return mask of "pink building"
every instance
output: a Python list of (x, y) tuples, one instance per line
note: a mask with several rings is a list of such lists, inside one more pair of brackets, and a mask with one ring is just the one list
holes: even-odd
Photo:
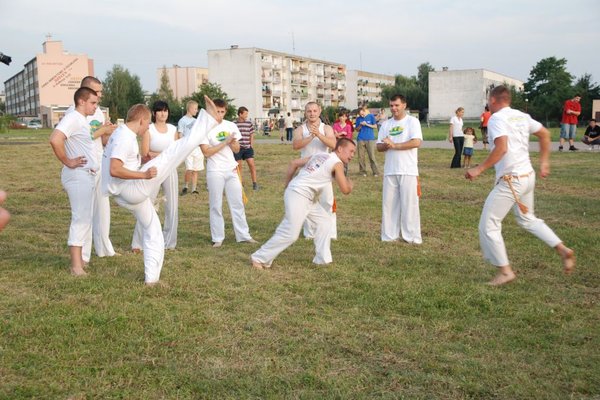
[(175, 65), (172, 67), (166, 67), (166, 66), (157, 69), (157, 87), (160, 88), (163, 75), (164, 74), (168, 77), (169, 85), (176, 99), (180, 100), (183, 98), (191, 96), (194, 93), (198, 91), (201, 85), (208, 82), (208, 68), (192, 67), (182, 67)]
[(58, 106), (68, 106), (72, 104), (74, 92), (78, 89), (81, 81), (85, 76), (94, 75), (93, 60), (88, 58), (86, 54), (71, 54), (65, 51), (61, 41), (54, 41), (48, 38), (43, 44), (43, 53), (38, 54), (24, 66), (24, 69), (4, 82), (6, 95), (6, 113), (20, 117), (30, 117), (40, 118), (45, 127), (52, 127), (54, 118), (46, 114), (42, 115), (42, 107), (51, 108)]

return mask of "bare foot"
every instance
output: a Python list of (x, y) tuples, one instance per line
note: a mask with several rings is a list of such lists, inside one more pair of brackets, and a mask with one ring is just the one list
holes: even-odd
[(76, 276), (86, 276), (87, 274), (87, 272), (81, 267), (72, 267), (70, 270), (71, 275)]
[(572, 273), (574, 271), (576, 263), (576, 259), (574, 251), (568, 248), (565, 248), (565, 250), (559, 252), (563, 263), (564, 273), (568, 275)]
[(488, 285), (493, 286), (500, 286), (508, 283), (516, 279), (516, 275), (511, 271), (507, 272), (499, 272), (489, 283), (488, 281)]
[(264, 269), (263, 264), (257, 261), (256, 261), (251, 257), (250, 256), (250, 261), (252, 268), (258, 269), (260, 270)]
[(131, 252), (135, 254), (139, 254), (141, 253), (141, 249), (137, 248), (132, 248)]

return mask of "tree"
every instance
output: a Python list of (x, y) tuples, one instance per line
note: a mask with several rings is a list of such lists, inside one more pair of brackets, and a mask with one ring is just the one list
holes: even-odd
[(539, 119), (544, 118), (547, 126), (550, 120), (556, 121), (561, 119), (562, 111), (562, 106), (565, 100), (573, 95), (571, 85), (573, 76), (567, 72), (566, 67), (567, 60), (563, 58), (559, 59), (553, 57), (549, 57), (541, 60), (534, 66), (530, 73), (529, 78), (524, 85), (526, 95), (529, 102), (529, 112), (535, 117)]
[(421, 64), (417, 68), (418, 73), (417, 74), (417, 81), (419, 86), (424, 92), (426, 95), (428, 105), (428, 82), (429, 72), (435, 71), (435, 68), (428, 62), (426, 62)]
[(198, 103), (200, 108), (205, 108), (205, 104), (204, 95), (205, 95), (212, 99), (220, 99), (225, 101), (228, 105), (227, 112), (224, 119), (231, 120), (236, 119), (237, 113), (237, 109), (233, 102), (236, 99), (230, 99), (227, 94), (224, 92), (219, 84), (209, 82), (201, 85), (198, 91), (194, 93), (189, 97), (182, 100), (182, 104), (186, 103), (190, 100), (194, 100)]
[(408, 77), (401, 75), (395, 75), (395, 85), (384, 85), (382, 88), (382, 99), (384, 99), (384, 104), (388, 100), (395, 94), (401, 94), (405, 96), (407, 100), (407, 108), (413, 110), (421, 110), (428, 107), (428, 95), (419, 85), (419, 84), (416, 76)]
[(592, 76), (589, 74), (585, 74), (576, 81), (573, 90), (573, 94), (581, 94), (581, 113), (579, 117), (580, 122), (585, 122), (594, 117), (591, 115), (592, 105), (592, 101), (595, 99), (600, 99), (600, 87), (596, 83), (592, 82)]
[(133, 104), (144, 103), (144, 97), (142, 88), (139, 77), (130, 73), (127, 69), (120, 65), (114, 65), (111, 71), (107, 72), (103, 85), (103, 98), (100, 104), (109, 108), (111, 116), (116, 119), (121, 118), (125, 118), (128, 110)]

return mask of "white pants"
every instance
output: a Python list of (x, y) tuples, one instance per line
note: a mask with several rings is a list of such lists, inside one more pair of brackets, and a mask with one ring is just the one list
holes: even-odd
[(204, 156), (200, 149), (201, 148), (197, 148), (187, 157), (185, 161), (185, 165), (186, 171), (190, 170), (191, 171), (199, 171), (204, 170)]
[(171, 174), (200, 143), (210, 129), (216, 125), (216, 121), (202, 109), (190, 134), (170, 144), (168, 148), (161, 152), (158, 156), (142, 166), (141, 170), (145, 171), (152, 167), (157, 167), (157, 176), (151, 179), (120, 180), (118, 189), (115, 195), (117, 203), (132, 212), (140, 223), (143, 229), (142, 247), (144, 260), (145, 283), (153, 283), (159, 280), (164, 258), (164, 239), (159, 219), (151, 199), (156, 196), (161, 185)]
[[(337, 238), (337, 223), (336, 214), (333, 210), (334, 198), (333, 185), (331, 183), (321, 191), (318, 202), (313, 204), (313, 207), (317, 207), (318, 204), (323, 209), (325, 209), (330, 214), (331, 222), (331, 232), (330, 230), (331, 239), (336, 240)], [(303, 231), (304, 237), (312, 239), (314, 238), (317, 224), (312, 218), (310, 213), (304, 224)]]
[(302, 224), (309, 218), (316, 223), (315, 236), (314, 235), (315, 255), (313, 259), (313, 263), (318, 264), (326, 264), (332, 262), (332, 257), (330, 248), (331, 234), (331, 214), (324, 209), (320, 203), (315, 203), (311, 200), (290, 189), (286, 189), (284, 196), (284, 201), (285, 213), (284, 218), (276, 230), (273, 236), (258, 250), (252, 254), (252, 259), (261, 263), (270, 265), (277, 256), (297, 240), (302, 229)]
[(479, 224), (480, 243), (484, 258), (497, 267), (508, 266), (509, 262), (501, 230), (502, 226), (502, 221), (512, 207), (518, 225), (534, 235), (551, 247), (556, 246), (562, 242), (555, 233), (547, 226), (543, 220), (537, 218), (534, 214), (534, 202), (535, 174), (531, 173), (528, 177), (513, 177), (512, 185), (520, 200), (528, 209), (528, 214), (522, 214), (519, 209), (508, 183), (502, 180), (495, 186), (486, 199)]
[(210, 224), (211, 236), (213, 242), (221, 242), (225, 239), (224, 221), (222, 209), (223, 197), (223, 190), (225, 192), (232, 219), (236, 240), (238, 242), (252, 239), (249, 232), (249, 228), (246, 220), (245, 209), (242, 196), (242, 186), (237, 173), (237, 168), (230, 171), (208, 171), (206, 176), (209, 195)]
[(71, 208), (71, 220), (68, 238), (68, 246), (83, 247), (87, 243), (92, 244), (92, 229), (95, 183), (95, 176), (88, 170), (80, 168), (72, 169), (64, 166), (61, 173), (61, 181), (64, 189), (68, 196)]
[[(101, 185), (101, 175), (99, 171), (95, 177), (94, 203), (93, 212), (93, 220), (92, 229), (93, 243), (95, 252), (98, 257), (107, 257), (114, 256), (115, 252), (111, 241), (109, 237), (110, 231), (110, 205), (109, 196), (105, 196), (102, 192)], [(83, 247), (82, 253), (82, 257), (85, 262), (89, 262), (91, 253), (92, 242), (86, 242)]]
[[(172, 249), (176, 248), (177, 241), (178, 219), (178, 201), (179, 197), (178, 190), (178, 175), (175, 169), (168, 178), (161, 184), (166, 200), (166, 202), (164, 206), (165, 210), (163, 228), (163, 234), (166, 249)], [(134, 249), (142, 249), (142, 244), (143, 230), (141, 225), (138, 220), (135, 227), (131, 247)], [(156, 204), (158, 194), (152, 198), (153, 204)]]
[(381, 237), (381, 241), (392, 241), (397, 240), (401, 237), (405, 241), (409, 243), (422, 244), (418, 190), (418, 177), (406, 175), (386, 175), (383, 180), (382, 203), (382, 214)]

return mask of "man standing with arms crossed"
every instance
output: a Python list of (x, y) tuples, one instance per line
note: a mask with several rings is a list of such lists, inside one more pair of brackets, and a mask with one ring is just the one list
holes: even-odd
[(233, 154), (238, 164), (240, 173), (240, 180), (241, 178), (241, 173), (244, 159), (246, 161), (250, 170), (253, 188), (256, 192), (259, 188), (257, 181), (256, 167), (254, 161), (254, 152), (253, 148), (254, 140), (254, 128), (252, 123), (248, 117), (249, 112), (247, 108), (242, 106), (237, 110), (238, 118), (235, 122), (241, 134), (241, 138), (239, 142), (240, 148), (239, 152)]
[(355, 128), (358, 132), (357, 141), (359, 164), (359, 171), (363, 176), (367, 176), (367, 173), (365, 161), (365, 150), (368, 155), (373, 176), (378, 176), (379, 172), (375, 160), (375, 138), (374, 129), (378, 126), (375, 118), (368, 110), (367, 106), (362, 106), (359, 112), (359, 116), (355, 122)]
[[(186, 172), (185, 170), (184, 186), (181, 192), (181, 196), (188, 193), (188, 186), (191, 182), (191, 190), (192, 194), (199, 194), (197, 189), (198, 171), (204, 170), (204, 157), (199, 147), (198, 147), (186, 158), (185, 162)], [(196, 120), (195, 116), (198, 114), (198, 102), (191, 100), (187, 102), (186, 109), (186, 114), (179, 120), (177, 129), (178, 139), (188, 136)]]
[(382, 199), (382, 216), (381, 241), (395, 241), (401, 238), (408, 243), (421, 244), (422, 240), (421, 234), (419, 201), (420, 191), (418, 165), (418, 149), (422, 142), (422, 132), (419, 120), (407, 114), (406, 109), (407, 104), (404, 96), (398, 94), (391, 97), (390, 104), (392, 118), (385, 121), (382, 125), (378, 135), (377, 150), (385, 153), (384, 173)]
[(86, 275), (82, 253), (83, 246), (92, 241), (92, 228), (95, 184), (95, 175), (99, 168), (99, 162), (90, 131), (90, 126), (86, 118), (95, 114), (98, 104), (98, 97), (95, 91), (86, 87), (81, 87), (74, 94), (75, 111), (66, 114), (53, 131), (50, 137), (50, 144), (57, 158), (63, 165), (61, 176), (61, 181), (68, 196), (71, 207), (71, 222), (69, 231), (68, 242), (71, 264), (71, 273), (76, 276)]
[(561, 127), (559, 145), (559, 151), (562, 151), (565, 140), (569, 140), (569, 151), (575, 151), (579, 150), (574, 145), (574, 141), (576, 134), (578, 116), (581, 114), (580, 94), (576, 94), (572, 99), (568, 100), (564, 103), (563, 112), (561, 122)]
[[(320, 118), (321, 112), (321, 106), (312, 100), (305, 105), (305, 114), (306, 122), (294, 130), (292, 146), (294, 150), (300, 150), (300, 158), (306, 158), (319, 153), (327, 153), (334, 149), (336, 144), (336, 138), (332, 128), (322, 122)], [(319, 197), (313, 207), (319, 206), (323, 207), (331, 218), (332, 227), (331, 234), (332, 239), (337, 239), (336, 216), (333, 208), (334, 200), (333, 188), (331, 183), (323, 189)], [(304, 225), (304, 236), (307, 238), (313, 238), (315, 234), (315, 223), (309, 214)]]
[(510, 90), (504, 86), (497, 86), (490, 93), (488, 105), (492, 114), (488, 124), (488, 134), (491, 151), (486, 159), (476, 167), (467, 170), (465, 174), (466, 179), (473, 180), (488, 168), (494, 166), (496, 171), (496, 185), (486, 199), (479, 225), (480, 242), (484, 258), (498, 268), (498, 273), (488, 284), (498, 286), (510, 282), (517, 277), (510, 266), (501, 230), (502, 220), (512, 208), (519, 225), (556, 250), (562, 260), (564, 271), (568, 275), (575, 269), (575, 256), (574, 251), (566, 247), (554, 232), (540, 219), (533, 214), (535, 181), (535, 173), (530, 161), (528, 147), (530, 133), (539, 138), (540, 152), (540, 176), (545, 179), (549, 174), (550, 133), (543, 125), (526, 114), (514, 109), (510, 108), (511, 98)]

